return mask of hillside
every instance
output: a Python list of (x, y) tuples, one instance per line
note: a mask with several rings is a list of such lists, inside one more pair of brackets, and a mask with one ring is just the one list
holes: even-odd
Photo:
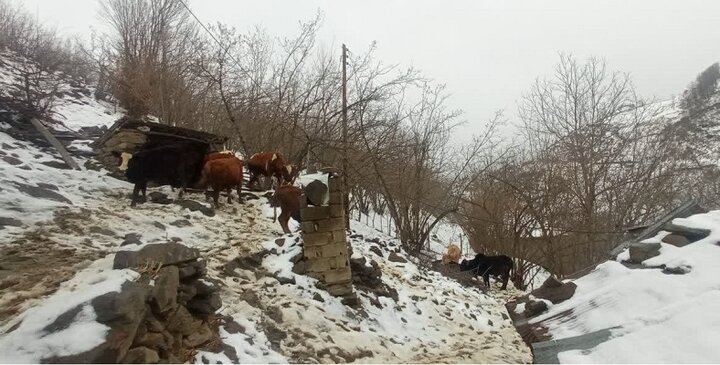
[[(42, 362), (77, 356), (103, 344), (110, 332), (95, 303), (111, 293), (122, 293), (128, 285), (144, 285), (151, 289), (161, 287), (162, 277), (148, 267), (113, 268), (118, 251), (138, 252), (155, 244), (178, 243), (197, 250), (206, 273), (200, 281), (215, 289), (222, 301), (221, 307), (201, 329), (217, 327), (219, 337), (202, 341), (193, 336), (181, 337), (183, 346), (194, 349), (178, 360), (193, 362), (457, 362), (528, 363), (532, 358), (507, 316), (503, 303), (518, 292), (484, 291), (462, 285), (435, 272), (421, 269), (399, 248), (399, 242), (357, 222), (352, 222), (352, 263), (357, 270), (358, 306), (350, 307), (316, 287), (313, 279), (293, 272), (293, 260), (301, 249), (298, 236), (283, 237), (263, 193), (245, 193), (243, 202), (212, 209), (200, 195), (190, 195), (190, 202), (172, 202), (175, 195), (169, 188), (153, 189), (153, 201), (130, 209), (128, 196), (132, 185), (108, 176), (105, 170), (94, 167), (87, 139), (76, 139), (70, 148), (83, 170), (69, 170), (51, 148), (23, 139), (24, 133), (16, 133), (23, 116), (9, 104), (0, 106), (5, 123), (0, 125), (0, 172), (3, 184), (0, 191), (0, 353), (2, 362)], [(79, 84), (74, 93), (60, 75), (52, 75), (71, 90), (58, 94), (54, 129), (79, 133), (81, 127), (108, 125), (119, 115), (110, 105), (92, 99), (92, 89)], [(19, 60), (4, 52), (0, 66), (4, 90), (12, 90), (19, 81), (6, 66)]]

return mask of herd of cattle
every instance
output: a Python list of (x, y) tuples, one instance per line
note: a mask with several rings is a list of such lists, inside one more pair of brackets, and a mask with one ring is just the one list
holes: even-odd
[(248, 188), (259, 182), (260, 176), (277, 179), (277, 183), (273, 197), (274, 205), (282, 207), (279, 221), (285, 233), (289, 233), (288, 222), (291, 216), (297, 219), (301, 190), (292, 185), (299, 174), (299, 168), (288, 163), (287, 159), (279, 152), (264, 152), (255, 154), (245, 161), (238, 158), (231, 152), (208, 152), (208, 145), (191, 142), (178, 142), (147, 149), (132, 154), (124, 152), (115, 154), (121, 159), (119, 169), (125, 172), (126, 179), (134, 185), (131, 201), (133, 208), (138, 202), (146, 200), (147, 185), (151, 182), (158, 186), (165, 185), (181, 189), (177, 195), (181, 198), (187, 188), (212, 189), (211, 195), (216, 206), (219, 205), (219, 196), (221, 191), (228, 191), (228, 204), (232, 202), (232, 189), (236, 190), (240, 201), (245, 167), (250, 174)]
[[(219, 195), (221, 191), (228, 191), (228, 204), (232, 202), (232, 189), (236, 190), (240, 201), (245, 167), (249, 173), (248, 190), (263, 176), (277, 179), (272, 200), (273, 206), (282, 208), (278, 221), (285, 233), (290, 233), (288, 222), (291, 217), (299, 222), (299, 214), (301, 189), (293, 185), (300, 169), (290, 164), (280, 152), (264, 152), (255, 154), (245, 161), (239, 159), (231, 152), (208, 152), (207, 145), (189, 142), (180, 142), (144, 150), (134, 154), (124, 153), (116, 154), (120, 159), (120, 170), (123, 170), (128, 181), (134, 184), (131, 203), (133, 207), (142, 200), (146, 200), (147, 185), (151, 182), (158, 186), (167, 185), (181, 189), (177, 195), (181, 198), (186, 188), (193, 187), (205, 190), (212, 188), (211, 195), (215, 204), (219, 206)], [(503, 281), (502, 289), (506, 288), (513, 265), (512, 259), (507, 256), (486, 256), (478, 253), (473, 260), (460, 260), (462, 250), (456, 245), (450, 245), (442, 260), (444, 264), (459, 264), (460, 271), (471, 271), (473, 275), (483, 277), (485, 285), (489, 287), (489, 275), (499, 276)]]

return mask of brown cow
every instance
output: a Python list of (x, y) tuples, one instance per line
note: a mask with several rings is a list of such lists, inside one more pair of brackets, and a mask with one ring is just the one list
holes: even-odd
[(203, 166), (209, 161), (217, 159), (230, 158), (236, 156), (230, 151), (222, 151), (220, 152), (214, 152), (208, 153), (205, 157), (203, 162)]
[(281, 210), (281, 214), (279, 215), (278, 220), (282, 228), (284, 233), (289, 234), (291, 233), (288, 224), (290, 217), (299, 222), (300, 220), (300, 197), (302, 194), (302, 189), (298, 187), (290, 185), (286, 185), (282, 186), (276, 187), (272, 201), (274, 207), (280, 206)]
[(212, 194), (215, 205), (219, 206), (219, 195), (221, 190), (227, 190), (228, 196), (228, 203), (232, 203), (231, 194), (231, 189), (236, 188), (239, 200), (241, 200), (241, 189), (243, 181), (243, 161), (233, 156), (226, 158), (216, 158), (210, 160), (204, 165), (199, 185), (205, 190), (210, 185), (213, 190)]
[(253, 182), (258, 182), (260, 175), (268, 177), (274, 176), (277, 180), (279, 185), (292, 184), (299, 171), (291, 165), (281, 153), (277, 152), (263, 152), (252, 155), (245, 163), (250, 174), (250, 178), (248, 182), (248, 189), (252, 186)]
[(452, 244), (447, 247), (446, 253), (443, 254), (442, 261), (443, 264), (455, 263), (458, 264), (461, 256), (461, 248), (454, 244)]

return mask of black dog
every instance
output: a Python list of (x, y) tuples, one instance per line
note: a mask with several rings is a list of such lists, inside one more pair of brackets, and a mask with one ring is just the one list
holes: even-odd
[(472, 271), (473, 276), (482, 276), (485, 284), (488, 288), (490, 284), (489, 279), (489, 275), (500, 276), (503, 282), (501, 289), (505, 290), (509, 279), (510, 273), (513, 267), (513, 262), (511, 258), (505, 255), (495, 256), (486, 256), (482, 254), (477, 254), (473, 260), (463, 260), (460, 264), (460, 271)]

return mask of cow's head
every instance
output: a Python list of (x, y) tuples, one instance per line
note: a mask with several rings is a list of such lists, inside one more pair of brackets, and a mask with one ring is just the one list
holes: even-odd
[(120, 155), (121, 163), (119, 167), (117, 168), (121, 171), (126, 171), (128, 167), (128, 164), (131, 158), (132, 158), (132, 154), (126, 152), (122, 152)]

